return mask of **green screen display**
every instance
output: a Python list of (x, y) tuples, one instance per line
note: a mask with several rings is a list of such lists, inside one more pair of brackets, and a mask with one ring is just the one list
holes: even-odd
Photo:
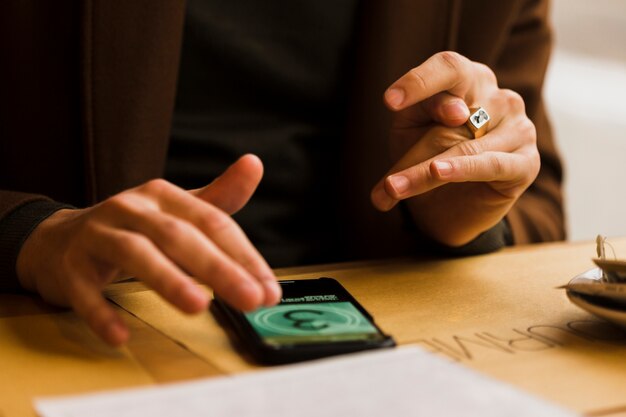
[(284, 304), (272, 307), (262, 308), (250, 313), (244, 313), (247, 319), (266, 344), (273, 345), (323, 343), (369, 340), (381, 338), (381, 334), (361, 312), (351, 302), (322, 302), (318, 303), (306, 303)]

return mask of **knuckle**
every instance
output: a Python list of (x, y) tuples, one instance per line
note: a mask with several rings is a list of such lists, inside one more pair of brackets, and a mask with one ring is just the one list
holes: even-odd
[(101, 208), (106, 211), (111, 211), (115, 213), (125, 212), (129, 211), (133, 208), (134, 204), (130, 195), (126, 193), (121, 193), (107, 199), (101, 204)]
[(535, 148), (532, 153), (526, 157), (529, 159), (529, 163), (530, 169), (529, 171), (533, 180), (536, 178), (540, 171), (541, 167), (541, 159), (539, 153), (536, 148)]
[(116, 237), (117, 245), (122, 253), (128, 253), (126, 254), (136, 255), (144, 252), (151, 244), (150, 240), (146, 237), (142, 235), (129, 233), (123, 233)]
[(523, 143), (529, 144), (536, 147), (537, 140), (537, 136), (536, 127), (532, 121), (527, 117), (522, 117), (516, 124), (515, 128)]
[(494, 154), (493, 154), (489, 156), (489, 163), (493, 174), (493, 178), (497, 179), (498, 178), (502, 178), (506, 171), (506, 168), (503, 161)]
[(187, 233), (188, 233), (190, 227), (185, 221), (174, 218), (167, 218), (162, 220), (159, 227), (161, 234), (165, 237), (170, 241), (177, 241)]
[(470, 156), (474, 156), (478, 155), (482, 153), (482, 146), (480, 140), (466, 140), (458, 145), (463, 155)]
[(428, 85), (426, 81), (418, 69), (419, 68), (414, 68), (409, 71), (408, 75), (411, 82), (415, 84), (417, 89), (423, 90), (427, 90)]
[(504, 102), (509, 109), (515, 112), (525, 112), (525, 104), (523, 99), (520, 94), (512, 90), (508, 89), (499, 90)]
[(466, 170), (470, 175), (474, 175), (478, 170), (478, 165), (476, 159), (472, 158), (466, 158), (465, 161)]
[(493, 70), (488, 66), (482, 63), (475, 63), (476, 67), (477, 70), (480, 76), (489, 83), (492, 84), (497, 84), (497, 78)]
[(218, 233), (224, 230), (231, 228), (233, 224), (233, 221), (230, 216), (215, 207), (209, 214), (203, 216), (198, 220), (197, 224), (200, 229), (206, 232), (211, 233)]
[(430, 164), (422, 164), (415, 165), (411, 167), (406, 171), (409, 182), (409, 186), (408, 191), (404, 193), (405, 197), (408, 196), (415, 195), (419, 192), (421, 183), (424, 182), (428, 184), (432, 183), (435, 180), (432, 175), (430, 171)]
[(454, 168), (454, 170), (460, 172), (464, 176), (472, 176), (476, 171), (476, 164), (473, 158), (464, 157), (462, 158), (457, 158), (451, 162)]
[(258, 276), (262, 276), (264, 271), (266, 267), (265, 263), (259, 259), (255, 256), (246, 256), (240, 263), (243, 268), (248, 271)]
[(173, 187), (173, 185), (164, 179), (158, 178), (159, 179), (154, 179), (147, 182), (140, 187), (141, 190), (147, 194), (154, 195), (162, 195)]
[(437, 55), (441, 62), (452, 70), (456, 72), (460, 72), (465, 66), (467, 59), (458, 53), (453, 51), (445, 51), (437, 53)]
[(205, 267), (206, 275), (206, 279), (210, 281), (214, 289), (222, 290), (230, 285), (235, 285), (236, 282), (233, 278), (234, 271), (232, 266), (229, 261), (228, 261), (221, 256), (213, 256), (207, 263)]

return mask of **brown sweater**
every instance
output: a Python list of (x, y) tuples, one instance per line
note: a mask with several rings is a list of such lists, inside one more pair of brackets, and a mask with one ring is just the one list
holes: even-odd
[[(173, 107), (184, 17), (184, 1), (140, 0), (129, 2), (98, 0), (44, 2), (37, 0), (8, 0), (0, 3), (0, 120), (0, 288), (16, 288), (14, 265), (21, 244), (38, 222), (63, 205), (88, 206), (122, 190), (163, 175)], [(455, 50), (494, 69), (501, 86), (515, 90), (524, 97), (528, 114), (537, 127), (542, 166), (539, 177), (508, 214), (507, 219), (515, 244), (562, 239), (564, 231), (561, 189), (561, 166), (540, 95), (551, 46), (546, 0), (459, 0), (385, 1), (363, 0), (357, 31), (356, 69), (352, 77), (349, 127), (342, 149), (337, 149), (344, 165), (344, 194), (336, 206), (342, 218), (343, 237), (353, 259), (414, 254), (433, 244), (406, 225), (400, 209), (387, 213), (377, 212), (369, 202), (369, 190), (389, 167), (387, 140), (390, 116), (382, 104), (381, 94), (393, 80), (440, 50)]]

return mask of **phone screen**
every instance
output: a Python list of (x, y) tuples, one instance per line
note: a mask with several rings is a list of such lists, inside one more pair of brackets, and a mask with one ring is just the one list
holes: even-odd
[(280, 283), (283, 289), (283, 297), (278, 305), (271, 307), (266, 307), (244, 314), (249, 323), (265, 344), (272, 346), (359, 341), (380, 340), (385, 337), (373, 323), (355, 305), (342, 287), (331, 285), (303, 287), (302, 282), (290, 281), (285, 281)]

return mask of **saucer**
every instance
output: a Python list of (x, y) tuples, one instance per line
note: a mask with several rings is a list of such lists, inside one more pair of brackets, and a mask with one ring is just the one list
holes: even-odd
[[(571, 302), (583, 309), (599, 317), (614, 323), (626, 329), (626, 305), (603, 297), (593, 295), (583, 294), (567, 289), (566, 293)], [(582, 279), (595, 280), (600, 281), (602, 277), (602, 272), (599, 268), (595, 268), (579, 275), (573, 278), (572, 281)]]

